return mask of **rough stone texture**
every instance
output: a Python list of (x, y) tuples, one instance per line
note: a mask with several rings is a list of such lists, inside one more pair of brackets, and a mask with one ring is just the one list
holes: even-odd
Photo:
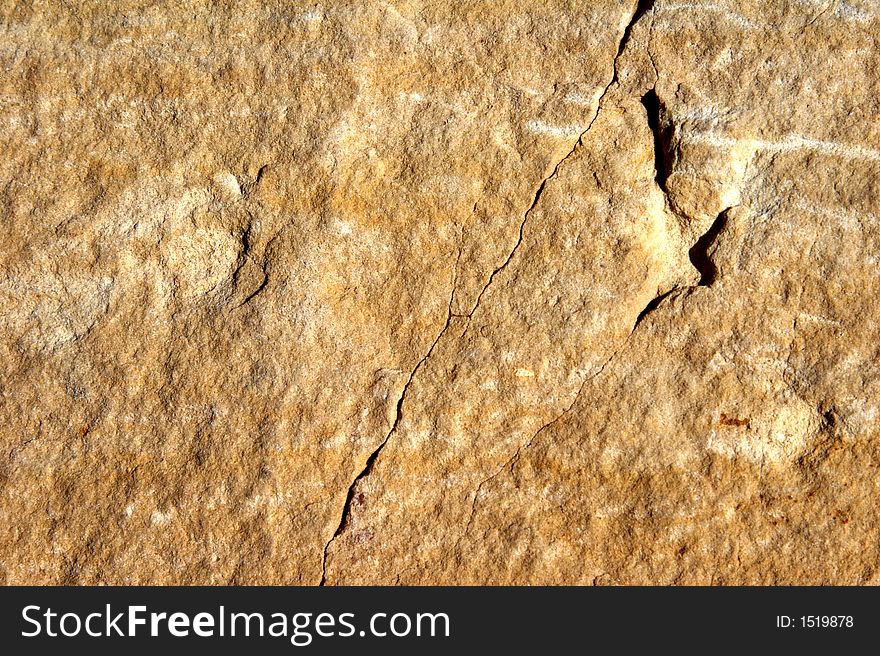
[(880, 402), (880, 10), (873, 0), (357, 2), (14, 2), (0, 2), (0, 113), (2, 117), (0, 289), (0, 583), (469, 583), (848, 583), (880, 583), (880, 436), (877, 413)]

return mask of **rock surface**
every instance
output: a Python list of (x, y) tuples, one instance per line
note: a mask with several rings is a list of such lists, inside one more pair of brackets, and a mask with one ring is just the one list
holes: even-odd
[(880, 583), (880, 327), (880, 11), (872, 0), (371, 2), (88, 2), (1, 3), (2, 227), (0, 246), (0, 583), (555, 584)]

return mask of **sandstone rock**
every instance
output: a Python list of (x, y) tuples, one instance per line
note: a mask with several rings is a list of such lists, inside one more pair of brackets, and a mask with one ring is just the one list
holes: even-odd
[(879, 10), (868, 0), (513, 2), (149, 3), (8, 3), (3, 6), (3, 140), (0, 269), (2, 583), (519, 583), (867, 583), (880, 581), (877, 292), (880, 231)]

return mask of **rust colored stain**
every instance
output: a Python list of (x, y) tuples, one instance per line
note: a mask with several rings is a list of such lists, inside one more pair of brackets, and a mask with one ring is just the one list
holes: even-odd
[(724, 413), (721, 413), (719, 421), (720, 425), (724, 426), (749, 427), (750, 425), (750, 419), (748, 418), (743, 419), (732, 417), (730, 417)]

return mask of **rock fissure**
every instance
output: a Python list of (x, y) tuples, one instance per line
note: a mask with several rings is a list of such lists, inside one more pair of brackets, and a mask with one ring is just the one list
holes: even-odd
[(696, 286), (712, 286), (719, 276), (719, 270), (710, 256), (709, 251), (715, 244), (719, 236), (727, 225), (730, 208), (725, 208), (716, 218), (705, 233), (704, 232), (689, 250), (689, 258), (693, 266), (700, 274), (700, 278)]
[(677, 285), (651, 299), (637, 317), (634, 324), (633, 332), (649, 314), (656, 310), (666, 299), (678, 293), (699, 287), (711, 287), (717, 280), (719, 276), (719, 269), (711, 257), (709, 252), (727, 225), (730, 208), (721, 211), (706, 232), (701, 235), (688, 252), (690, 261), (701, 276), (695, 285)]
[(504, 262), (491, 272), (487, 282), (478, 295), (474, 306), (467, 316), (469, 320), (479, 307), (482, 298), (498, 274), (502, 272), (510, 263), (522, 243), (526, 224), (531, 213), (537, 205), (548, 183), (556, 177), (562, 165), (573, 155), (595, 123), (602, 109), (608, 92), (618, 79), (618, 62), (629, 40), (632, 28), (645, 13), (652, 9), (654, 0), (640, 0), (630, 20), (625, 28), (622, 36), (618, 45), (618, 49), (612, 64), (612, 77), (600, 95), (595, 112), (586, 128), (582, 131), (567, 154), (557, 162), (549, 175), (542, 180), (537, 189), (532, 202), (524, 214), (519, 227), (518, 238)]
[[(132, 24), (130, 12), (69, 0), (78, 21), (50, 2), (14, 13), (4, 87), (5, 138), (0, 343), (5, 363), (1, 477), (7, 514), (0, 582), (11, 584), (536, 584), (876, 584), (878, 579), (876, 476), (880, 439), (880, 372), (877, 368), (880, 204), (875, 188), (880, 149), (870, 103), (880, 92), (875, 53), (880, 15), (868, 0), (817, 0), (783, 3), (616, 0), (491, 4), (467, 13), (452, 1), (386, 11), (376, 3), (295, 7), (269, 0), (262, 11), (223, 13), (207, 2), (183, 13), (169, 2)], [(239, 57), (243, 41), (256, 56)]]
[[(530, 439), (519, 445), (512, 456), (495, 472), (480, 482), (475, 490), (471, 506), (471, 511), (465, 529), (459, 538), (457, 544), (468, 535), (476, 510), (476, 504), (483, 486), (497, 477), (506, 470), (510, 469), (516, 463), (524, 449), (528, 449), (542, 432), (556, 424), (572, 411), (587, 384), (600, 376), (615, 357), (623, 350), (635, 331), (638, 324), (638, 319), (631, 331), (622, 342), (597, 370), (583, 381), (570, 404), (559, 414), (554, 418), (540, 427)], [(665, 294), (663, 298), (669, 295)]]
[(326, 583), (326, 568), (328, 551), (335, 539), (344, 532), (349, 523), (351, 514), (351, 507), (358, 483), (370, 474), (380, 454), (398, 427), (402, 414), (402, 410), (406, 394), (417, 372), (430, 357), (443, 336), (449, 327), (453, 317), (452, 306), (454, 295), (454, 287), (448, 305), (447, 316), (444, 326), (435, 339), (425, 356), (420, 359), (410, 374), (397, 401), (394, 420), (390, 429), (384, 438), (368, 457), (363, 468), (352, 481), (348, 488), (339, 523), (333, 535), (324, 547), (322, 558), (322, 572), (319, 585), (323, 587)]
[(619, 44), (618, 51), (614, 61), (615, 67), (612, 82), (617, 81), (617, 61), (623, 53), (630, 39), (633, 28), (645, 14), (652, 11), (656, 0), (638, 0), (636, 8), (629, 22), (625, 28), (623, 35)]
[(654, 149), (655, 181), (662, 191), (666, 194), (666, 183), (672, 167), (670, 147), (671, 147), (673, 127), (672, 123), (666, 119), (665, 108), (656, 92), (655, 86), (642, 96), (641, 103), (645, 107), (649, 127), (653, 135)]
[[(250, 262), (259, 268), (261, 279), (255, 288), (246, 294), (244, 298), (231, 309), (237, 309), (248, 303), (267, 287), (269, 280), (267, 265), (267, 253), (270, 246), (277, 236), (277, 234), (268, 242), (263, 250), (263, 256), (258, 263), (253, 254), (254, 246), (251, 236), (255, 219), (250, 210), (246, 210), (249, 221), (240, 235), (241, 249), (236, 267), (231, 276), (233, 293), (237, 293), (243, 284), (243, 276), (245, 265)], [(263, 166), (254, 181), (254, 186), (258, 183), (266, 166)]]
[[(530, 205), (525, 212), (519, 227), (517, 240), (504, 262), (493, 270), (487, 282), (478, 295), (473, 308), (464, 318), (470, 320), (480, 305), (482, 298), (497, 276), (509, 265), (522, 243), (526, 224), (531, 213), (538, 204), (548, 183), (556, 177), (562, 165), (573, 155), (595, 123), (603, 107), (608, 92), (618, 79), (618, 62), (630, 39), (632, 28), (644, 14), (653, 9), (654, 0), (640, 0), (622, 35), (612, 66), (612, 77), (600, 95), (595, 113), (587, 126), (580, 134), (570, 150), (555, 165), (550, 174), (541, 181)], [(452, 313), (452, 303), (456, 292), (454, 283), (445, 325), (426, 355), (413, 370), (398, 401), (395, 419), (389, 433), (368, 458), (364, 467), (349, 487), (340, 522), (334, 534), (323, 549), (321, 585), (326, 585), (326, 564), (329, 548), (335, 540), (346, 528), (349, 522), (351, 506), (357, 484), (369, 475), (377, 459), (396, 429), (400, 419), (407, 390), (418, 370), (430, 356), (449, 326), (452, 318), (460, 316)], [(571, 403), (563, 412), (540, 428), (525, 444), (526, 449), (541, 432), (560, 420), (573, 408), (585, 384), (602, 373), (607, 365), (625, 344), (625, 342), (602, 365), (598, 371), (583, 382)], [(521, 444), (514, 454), (500, 470), (479, 484), (474, 503), (482, 486), (515, 462), (523, 447)], [(468, 525), (473, 517), (473, 506)]]
[[(509, 265), (523, 241), (525, 226), (531, 213), (538, 204), (547, 185), (558, 173), (561, 167), (575, 152), (597, 119), (608, 91), (617, 80), (618, 75), (617, 71), (618, 61), (628, 43), (633, 25), (654, 5), (653, 1), (640, 0), (621, 38), (613, 64), (612, 77), (600, 96), (595, 113), (568, 153), (557, 162), (550, 174), (541, 181), (528, 208), (525, 212), (519, 228), (517, 241), (502, 264), (492, 271), (487, 282), (478, 295), (474, 306), (465, 318), (470, 319), (479, 307), (482, 297), (492, 284), (496, 276)], [(368, 458), (363, 469), (355, 478), (349, 487), (340, 522), (334, 534), (323, 549), (321, 585), (326, 584), (326, 562), (329, 549), (335, 539), (344, 531), (348, 524), (356, 486), (363, 479), (369, 475), (377, 459), (398, 426), (407, 390), (417, 372), (429, 357), (449, 326), (454, 315), (451, 310), (455, 292), (453, 287), (446, 323), (429, 350), (412, 371), (397, 404), (395, 419), (390, 430), (384, 439)], [(566, 411), (540, 429), (539, 432), (559, 419), (573, 406), (577, 399), (577, 394), (571, 405)], [(605, 362), (596, 375), (605, 368)]]

